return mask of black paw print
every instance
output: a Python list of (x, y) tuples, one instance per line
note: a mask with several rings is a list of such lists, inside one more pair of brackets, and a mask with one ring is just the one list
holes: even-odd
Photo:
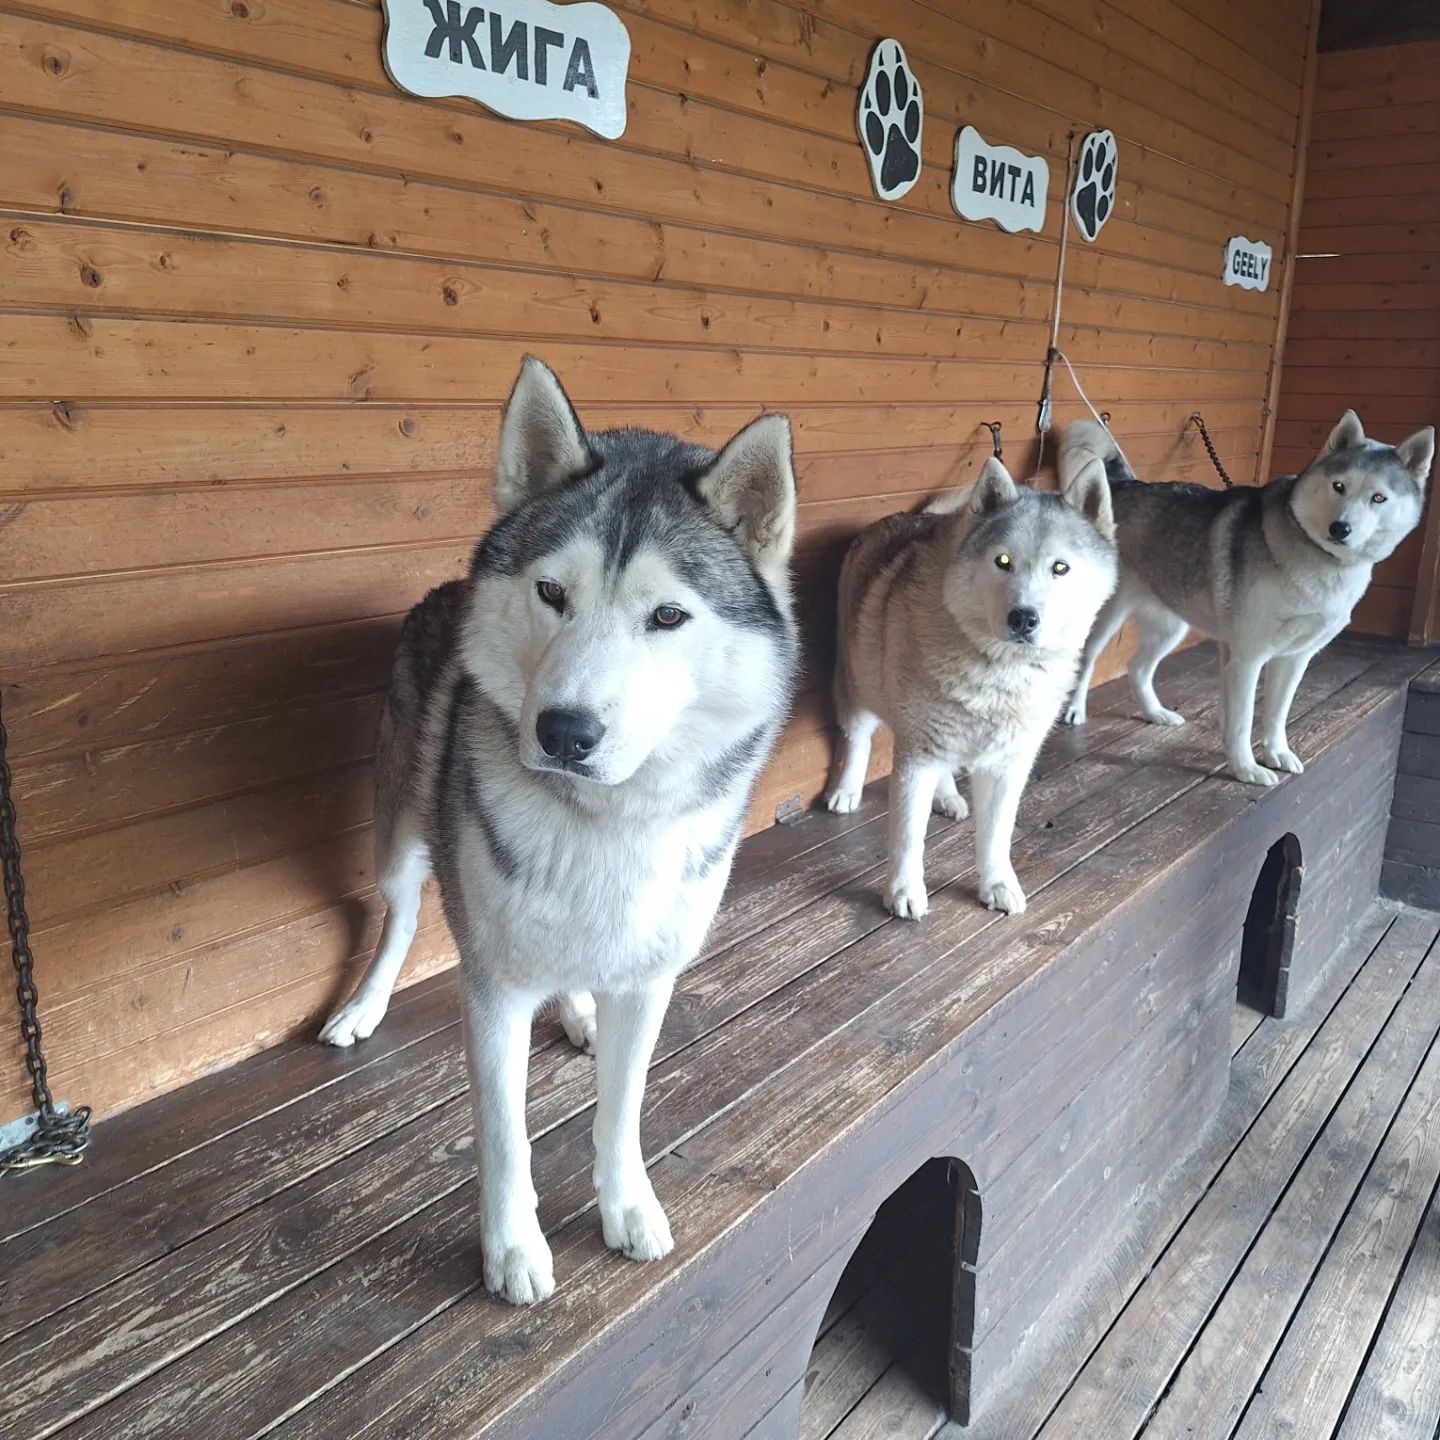
[(1089, 133), (1083, 141), (1072, 204), (1072, 212), (1081, 234), (1087, 242), (1093, 242), (1114, 209), (1117, 150), (1116, 142), (1112, 132), (1106, 130)]
[(884, 200), (898, 200), (912, 188), (920, 172), (920, 140), (923, 118), (923, 99), (920, 87), (909, 70), (904, 50), (897, 41), (883, 40), (874, 48), (858, 111), (860, 134), (877, 194)]

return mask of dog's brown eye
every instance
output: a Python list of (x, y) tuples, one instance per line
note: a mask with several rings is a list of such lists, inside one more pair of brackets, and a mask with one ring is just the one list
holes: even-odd
[(1057, 576), (1063, 576), (1069, 573), (1070, 567), (1068, 563), (1062, 560), (1057, 560), (1052, 567), (1052, 573)]
[(1386, 502), (1387, 496), (1382, 493), (1377, 492), (1371, 496), (1372, 503), (1377, 504), (1382, 504)]
[(1337, 480), (1332, 482), (1332, 488), (1337, 494), (1344, 495), (1346, 492), (1345, 486), (1342, 481)]
[(652, 623), (659, 628), (675, 628), (689, 618), (686, 612), (676, 606), (667, 604), (657, 607), (652, 616)]
[(565, 597), (565, 589), (559, 583), (549, 579), (542, 579), (537, 584), (537, 593), (539, 597), (545, 604), (558, 611), (563, 609)]
[(996, 566), (1003, 570), (1009, 570), (1012, 566), (1012, 561), (1010, 556), (1006, 553), (1002, 553), (996, 556), (995, 560)]

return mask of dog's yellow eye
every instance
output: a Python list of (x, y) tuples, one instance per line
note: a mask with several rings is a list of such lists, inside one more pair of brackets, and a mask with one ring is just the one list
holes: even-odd
[(1057, 576), (1063, 576), (1069, 573), (1070, 567), (1068, 563), (1062, 560), (1056, 560), (1052, 567), (1052, 573)]
[(1332, 487), (1336, 494), (1344, 495), (1346, 491), (1344, 483), (1338, 480), (1332, 481)]
[(998, 567), (1003, 570), (1009, 570), (1012, 566), (1012, 561), (1008, 553), (1001, 553), (995, 557), (995, 562)]
[(665, 604), (656, 608), (652, 615), (652, 623), (659, 628), (675, 628), (689, 618), (686, 612), (674, 605)]
[(537, 594), (544, 603), (557, 610), (563, 609), (565, 594), (564, 586), (550, 579), (541, 579), (537, 584)]
[(1371, 498), (1373, 504), (1382, 504), (1386, 502), (1387, 498), (1383, 493), (1376, 492)]

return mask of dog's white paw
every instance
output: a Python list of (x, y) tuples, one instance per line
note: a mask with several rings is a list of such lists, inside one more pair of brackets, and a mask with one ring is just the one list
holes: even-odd
[(1145, 720), (1150, 723), (1165, 727), (1178, 728), (1186, 724), (1186, 718), (1180, 713), (1158, 705), (1153, 709), (1148, 709), (1143, 712)]
[(607, 1246), (633, 1260), (643, 1262), (657, 1260), (670, 1253), (674, 1244), (665, 1211), (646, 1183), (646, 1194), (635, 1194), (613, 1205), (602, 1202), (600, 1206), (603, 1236)]
[(838, 786), (830, 792), (826, 799), (826, 807), (831, 813), (844, 814), (852, 813), (859, 809), (861, 802), (861, 790)]
[(388, 1007), (388, 996), (369, 996), (358, 995), (353, 997), (332, 1014), (320, 1032), (320, 1042), (339, 1048), (348, 1048), (357, 1041), (369, 1038), (380, 1024)]
[(1295, 753), (1286, 746), (1280, 745), (1260, 745), (1259, 750), (1260, 757), (1266, 765), (1278, 770), (1298, 775), (1304, 773), (1304, 765)]
[(490, 1293), (514, 1305), (529, 1305), (548, 1298), (553, 1293), (555, 1285), (552, 1254), (535, 1217), (531, 1215), (528, 1223), (503, 1228), (493, 1237), (485, 1237), (482, 1243), (484, 1282)]
[(596, 1040), (596, 1009), (593, 996), (586, 992), (574, 992), (561, 995), (558, 1002), (558, 1018), (571, 1044), (585, 1054), (594, 1055)]
[(1082, 703), (1073, 703), (1064, 710), (1061, 722), (1068, 726), (1080, 726), (1085, 724), (1088, 718), (1086, 705)]
[(991, 882), (982, 883), (979, 890), (979, 897), (988, 909), (1011, 915), (1024, 913), (1027, 907), (1026, 897), (1016, 876), (1012, 873), (1009, 877), (1003, 877)]
[(1278, 783), (1281, 777), (1275, 771), (1265, 768), (1255, 762), (1251, 761), (1232, 765), (1231, 772), (1236, 779), (1244, 783), (1268, 787), (1273, 786)]
[(963, 796), (952, 786), (950, 790), (943, 792), (937, 791), (932, 801), (932, 809), (935, 814), (957, 821), (966, 819), (970, 813), (968, 805)]
[(888, 910), (898, 918), (916, 920), (923, 918), (928, 911), (928, 897), (923, 882), (893, 882), (886, 887), (885, 903)]

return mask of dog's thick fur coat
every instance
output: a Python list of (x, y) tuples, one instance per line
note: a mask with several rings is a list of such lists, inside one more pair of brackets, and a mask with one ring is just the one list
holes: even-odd
[(376, 774), (377, 874), (388, 912), (371, 971), (321, 1032), (329, 1044), (348, 1045), (375, 1031), (414, 934), (423, 881), (434, 872), (459, 951), (475, 1117), (483, 1272), (489, 1290), (517, 1304), (545, 1298), (554, 1287), (552, 1256), (537, 1218), (525, 1117), (527, 1055), (534, 1011), (553, 995), (570, 1040), (596, 1054), (595, 1184), (605, 1243), (637, 1260), (661, 1257), (673, 1244), (640, 1151), (639, 1116), (646, 1071), (676, 976), (698, 954), (727, 880), (753, 784), (788, 711), (796, 659), (788, 576), (795, 508), (789, 427), (783, 416), (765, 416), (742, 431), (718, 454), (664, 435), (628, 430), (586, 433), (553, 373), (533, 358), (523, 365), (502, 422), (494, 497), (502, 516), (476, 550), (468, 578), (435, 589), (406, 619), (380, 730)]
[(834, 690), (843, 745), (827, 805), (835, 812), (855, 810), (865, 781), (872, 738), (881, 721), (894, 733), (895, 753), (890, 785), (890, 849), (886, 904), (898, 917), (919, 919), (929, 907), (922, 868), (925, 832), (930, 809), (958, 818), (968, 813), (954, 781), (959, 769), (969, 771), (974, 804), (980, 900), (1009, 914), (1024, 911), (1026, 900), (1009, 855), (1017, 807), (1036, 755), (1074, 681), (1082, 645), (1096, 613), (1114, 587), (1116, 567), (1109, 490), (1101, 477), (1060, 496), (1017, 487), (999, 460), (991, 459), (973, 489), (946, 496), (921, 513), (890, 516), (860, 533), (845, 556), (839, 587), (839, 653)]
[[(1354, 411), (1346, 411), (1315, 461), (1300, 475), (1273, 479), (1268, 485), (1220, 491), (1193, 484), (1139, 483), (1106, 428), (1093, 420), (1070, 426), (1061, 442), (1061, 484), (1090, 486), (1103, 477), (1111, 488), (1121, 556), (1120, 584), (1095, 623), (1066, 722), (1084, 723), (1087, 692), (1098, 657), (1126, 619), (1135, 619), (1140, 638), (1128, 669), (1145, 717), (1158, 725), (1181, 725), (1184, 717), (1162, 705), (1153, 686), (1156, 665), (1194, 628), (1220, 643), (1224, 749), (1231, 773), (1241, 781), (1269, 786), (1280, 778), (1276, 771), (1301, 773), (1303, 766), (1287, 741), (1290, 705), (1311, 658), (1347, 625), (1378, 564), (1419, 524), (1434, 447), (1434, 429), (1428, 426), (1395, 447), (1367, 438)], [(1252, 719), (1262, 669), (1264, 677), (1258, 764), (1252, 745)]]

